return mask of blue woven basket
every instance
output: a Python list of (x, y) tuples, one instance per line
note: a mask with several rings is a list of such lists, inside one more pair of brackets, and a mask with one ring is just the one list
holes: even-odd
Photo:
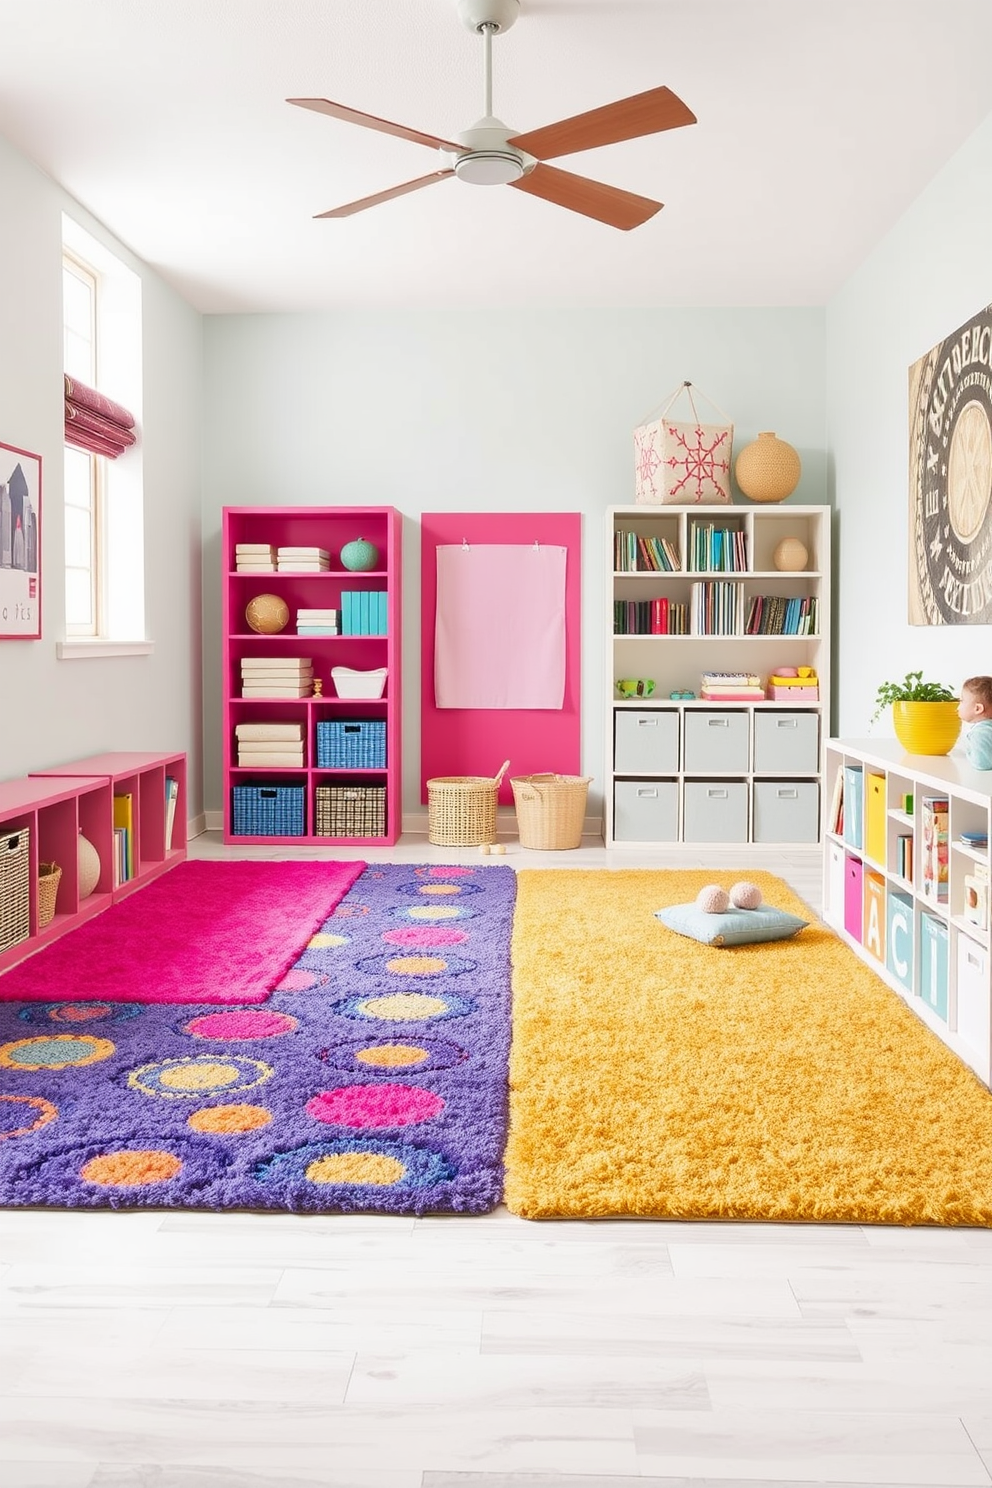
[(317, 723), (317, 768), (382, 769), (386, 768), (386, 726), (384, 720), (345, 719)]
[(304, 820), (304, 786), (240, 785), (233, 787), (233, 835), (254, 836), (301, 836), (305, 835)]

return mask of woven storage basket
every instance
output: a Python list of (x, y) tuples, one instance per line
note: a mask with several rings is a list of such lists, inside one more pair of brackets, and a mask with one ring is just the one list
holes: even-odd
[(576, 777), (550, 773), (511, 778), (521, 846), (532, 849), (572, 849), (580, 846), (590, 777)]
[(38, 875), (38, 929), (43, 928), (52, 922), (55, 913), (58, 890), (62, 872), (59, 864), (51, 863), (39, 863)]
[(29, 828), (25, 827), (13, 833), (0, 835), (0, 952), (26, 939), (30, 936)]
[(509, 764), (507, 759), (495, 778), (481, 777), (439, 777), (427, 780), (428, 796), (428, 840), (431, 844), (446, 846), (478, 846), (495, 842), (497, 799), (500, 783)]

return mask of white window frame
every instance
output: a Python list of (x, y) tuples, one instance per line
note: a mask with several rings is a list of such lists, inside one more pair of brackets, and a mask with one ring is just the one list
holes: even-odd
[[(103, 507), (101, 461), (95, 454), (66, 444), (66, 461), (85, 461), (88, 468), (89, 500), (86, 509), (89, 515), (90, 535), (89, 565), (90, 619), (88, 623), (70, 621), (68, 610), (68, 586), (67, 582), (65, 631), (67, 638), (86, 638), (93, 640), (101, 635), (104, 606), (102, 589), (103, 549)], [(74, 253), (63, 250), (63, 283), (67, 273), (84, 284), (89, 292), (91, 307), (91, 323), (89, 328), (87, 365), (78, 364), (68, 351), (69, 329), (63, 318), (64, 353), (63, 361), (66, 372), (91, 386), (97, 382), (97, 311), (99, 296), (99, 278), (95, 270)], [(65, 479), (65, 500), (67, 519), (70, 505), (70, 485), (67, 469)], [(66, 558), (66, 576), (68, 581), (70, 564)]]
[[(92, 635), (68, 634), (55, 648), (60, 660), (151, 653), (152, 645), (145, 635), (145, 576), (143, 510), (143, 453), (140, 439), (117, 460), (98, 455), (93, 457), (97, 473), (99, 516), (97, 571), (98, 627)], [(96, 363), (93, 384), (133, 412), (140, 428), (142, 412), (142, 302), (140, 277), (103, 243), (64, 213), (62, 219), (63, 254), (82, 263), (96, 278)]]

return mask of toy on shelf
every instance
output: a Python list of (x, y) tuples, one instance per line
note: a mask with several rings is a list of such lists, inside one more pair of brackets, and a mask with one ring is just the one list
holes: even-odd
[(767, 695), (770, 699), (782, 701), (819, 701), (819, 682), (814, 668), (808, 666), (778, 668), (769, 678)]
[(651, 679), (641, 679), (625, 678), (616, 680), (616, 689), (625, 700), (637, 697), (650, 697), (655, 691), (655, 681)]

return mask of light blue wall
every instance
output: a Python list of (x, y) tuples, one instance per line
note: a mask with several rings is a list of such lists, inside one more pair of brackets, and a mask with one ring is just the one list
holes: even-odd
[[(922, 668), (926, 677), (956, 688), (970, 674), (992, 672), (992, 644), (988, 626), (914, 627), (908, 624), (908, 372), (911, 364), (992, 300), (992, 117), (968, 140), (826, 308), (828, 440), (831, 456), (830, 486), (836, 510), (835, 551), (839, 556), (835, 589), (835, 731), (845, 737), (866, 737), (879, 683)], [(871, 732), (892, 735), (891, 720), (885, 715)]]
[[(582, 770), (592, 776), (590, 811), (602, 801), (607, 685), (603, 639), (607, 623), (604, 546), (605, 508), (633, 500), (632, 428), (688, 377), (735, 421), (737, 448), (765, 429), (775, 430), (800, 449), (804, 469), (793, 503), (826, 501), (823, 310), (680, 310), (631, 311), (453, 311), (209, 317), (205, 327), (205, 401), (207, 434), (204, 472), (205, 801), (208, 809), (221, 807), (220, 604), (220, 527), (224, 504), (392, 504), (404, 514), (404, 805), (407, 813), (421, 811), (419, 783), (420, 589), (419, 515), (425, 511), (577, 511), (583, 514)], [(494, 739), (494, 773), (504, 756)], [(507, 596), (507, 603), (526, 603), (526, 596)]]

